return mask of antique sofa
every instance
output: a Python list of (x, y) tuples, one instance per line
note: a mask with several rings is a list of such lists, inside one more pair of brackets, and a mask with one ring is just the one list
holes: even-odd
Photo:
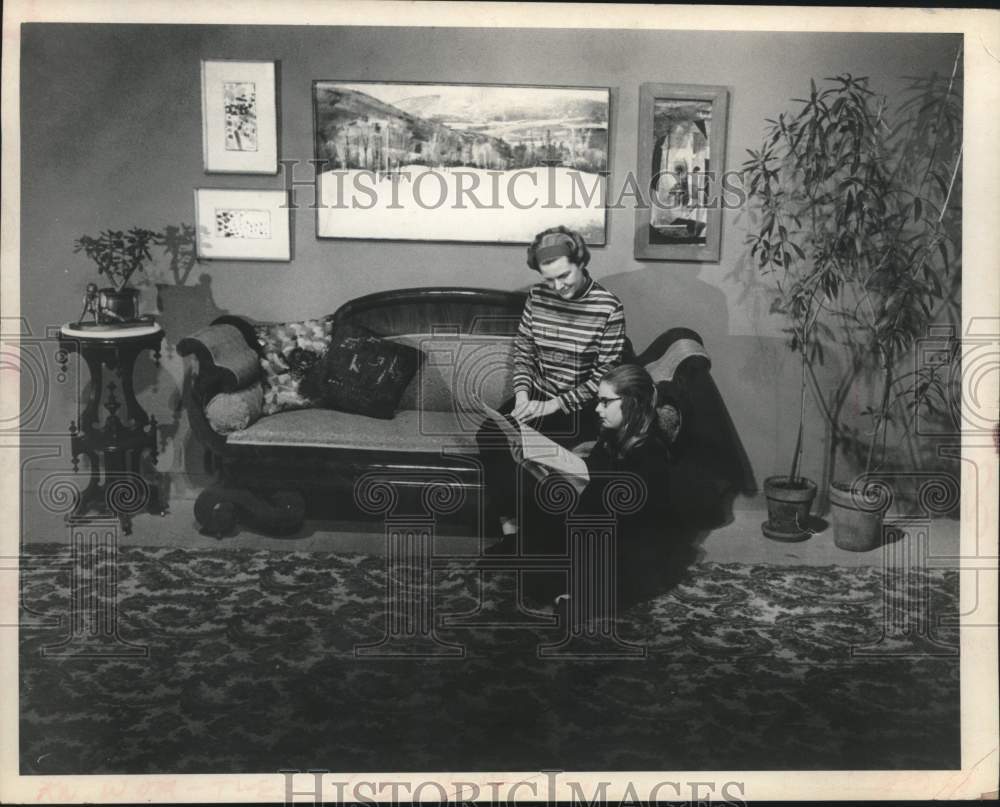
[[(366, 509), (363, 480), (390, 481), (395, 495), (412, 495), (417, 503), (429, 483), (443, 484), (473, 504), (464, 512), (478, 514), (482, 480), (474, 436), (482, 419), (472, 402), (472, 394), (495, 406), (510, 395), (509, 353), (525, 298), (524, 293), (460, 287), (428, 287), (379, 292), (348, 301), (326, 320), (324, 327), (334, 333), (346, 326), (358, 326), (378, 336), (418, 347), (424, 360), (403, 394), (391, 420), (317, 407), (271, 413), (224, 434), (209, 418), (213, 405), (228, 395), (264, 384), (255, 362), (266, 355), (260, 336), (262, 324), (227, 314), (178, 344), (179, 354), (192, 357), (185, 382), (185, 406), (194, 435), (206, 449), (206, 462), (217, 481), (199, 496), (194, 513), (205, 530), (220, 535), (233, 527), (234, 506), (265, 511), (257, 522), (276, 531), (297, 529), (305, 508), (337, 499)], [(661, 422), (674, 438), (677, 496), (692, 516), (717, 522), (726, 519), (727, 500), (754, 487), (745, 457), (710, 373), (710, 362), (697, 333), (682, 327), (667, 330), (637, 357), (629, 343), (625, 360), (645, 364), (658, 383)]]

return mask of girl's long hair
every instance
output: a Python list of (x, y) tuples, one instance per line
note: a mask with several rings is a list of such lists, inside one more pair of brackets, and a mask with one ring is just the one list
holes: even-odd
[(625, 364), (611, 370), (600, 380), (610, 385), (621, 398), (623, 421), (621, 427), (615, 431), (606, 430), (601, 436), (613, 454), (620, 458), (637, 446), (642, 444), (658, 428), (655, 409), (656, 391), (653, 379), (645, 369), (639, 365)]

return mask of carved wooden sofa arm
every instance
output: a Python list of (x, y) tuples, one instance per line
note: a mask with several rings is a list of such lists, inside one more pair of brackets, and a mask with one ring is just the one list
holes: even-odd
[(233, 392), (260, 382), (259, 346), (253, 326), (247, 321), (237, 316), (227, 315), (215, 319), (211, 325), (181, 340), (177, 346), (177, 351), (182, 357), (192, 356), (196, 361), (196, 370), (188, 374), (188, 382), (185, 386), (184, 403), (194, 435), (211, 454), (222, 456), (232, 455), (232, 450), (227, 445), (226, 437), (214, 428), (206, 415), (206, 406), (218, 393)]

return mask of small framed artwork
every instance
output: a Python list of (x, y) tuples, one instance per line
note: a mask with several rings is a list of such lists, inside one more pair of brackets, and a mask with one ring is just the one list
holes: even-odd
[(261, 261), (290, 261), (292, 256), (289, 198), (287, 190), (243, 190), (196, 188), (195, 192), (196, 254), (199, 259)]
[(720, 260), (722, 219), (722, 182), (725, 163), (729, 91), (727, 87), (673, 84), (643, 83), (640, 89), (640, 99), (637, 173), (643, 200), (649, 204), (637, 206), (635, 225), (635, 258), (639, 260), (666, 260), (716, 262)]
[(326, 238), (498, 243), (530, 243), (535, 233), (560, 223), (580, 232), (588, 245), (606, 244), (606, 189), (609, 166), (610, 89), (603, 87), (581, 87), (338, 81), (318, 80), (313, 83), (314, 127), (318, 203), (317, 236)]
[(277, 64), (273, 61), (202, 60), (201, 67), (204, 170), (208, 173), (276, 174), (278, 169), (278, 123)]

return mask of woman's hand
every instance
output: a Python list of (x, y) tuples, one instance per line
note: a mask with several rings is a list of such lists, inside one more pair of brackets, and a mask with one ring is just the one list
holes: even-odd
[(553, 397), (541, 403), (540, 413), (540, 417), (544, 417), (557, 413), (561, 408), (558, 399)]
[(521, 467), (536, 480), (540, 481), (546, 478), (552, 473), (551, 469), (532, 460), (525, 460), (521, 463)]
[(515, 398), (515, 404), (510, 414), (510, 416), (519, 422), (526, 419), (529, 405), (532, 403), (525, 393), (518, 393)]
[(525, 398), (525, 400), (517, 399), (515, 406), (511, 414), (517, 422), (525, 422), (538, 419), (554, 413), (560, 409), (557, 398), (550, 398), (544, 401), (529, 400)]
[(516, 443), (511, 443), (510, 449), (513, 460), (518, 464), (524, 464), (524, 454), (522, 445), (518, 442)]

